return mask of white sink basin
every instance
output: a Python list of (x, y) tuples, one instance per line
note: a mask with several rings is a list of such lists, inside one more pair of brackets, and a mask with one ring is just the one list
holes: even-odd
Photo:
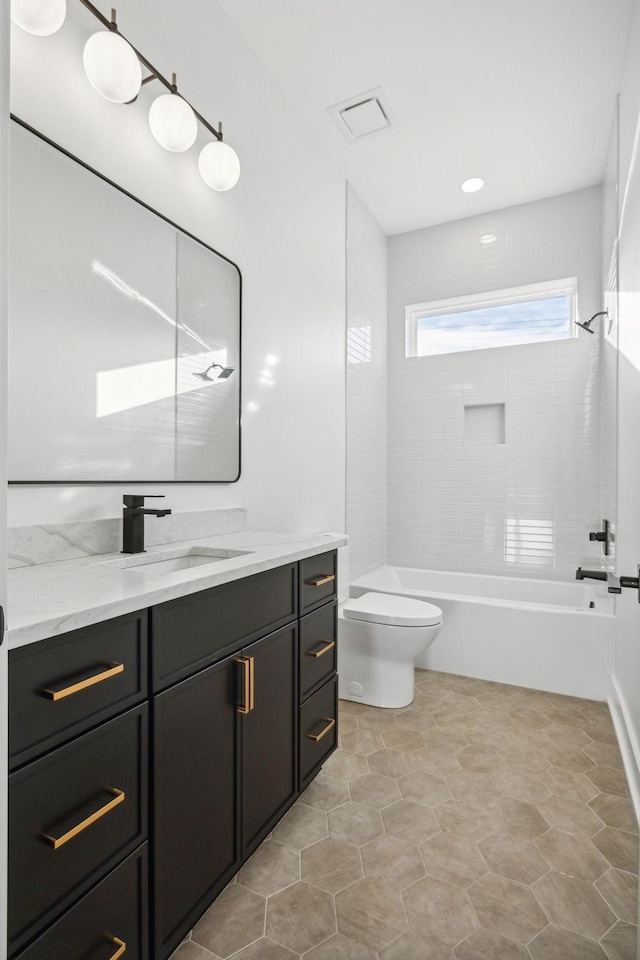
[(102, 562), (105, 566), (120, 569), (124, 572), (132, 572), (154, 576), (163, 575), (186, 570), (236, 557), (244, 556), (254, 552), (250, 551), (199, 547), (179, 548), (171, 550), (153, 553), (127, 556), (120, 559)]

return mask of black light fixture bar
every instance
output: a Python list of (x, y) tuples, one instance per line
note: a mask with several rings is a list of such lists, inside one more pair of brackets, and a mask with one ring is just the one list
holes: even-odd
[[(117, 27), (115, 8), (111, 12), (111, 20), (107, 19), (89, 0), (78, 0), (104, 27), (121, 35), (132, 48), (141, 64), (152, 74), (142, 80), (143, 85), (155, 79), (162, 83), (170, 93), (178, 93), (174, 74), (172, 83), (121, 33)], [(180, 94), (181, 98), (190, 106), (198, 122), (205, 128), (219, 141), (223, 141), (222, 124), (218, 123), (218, 129), (214, 128), (193, 106), (187, 99)]]

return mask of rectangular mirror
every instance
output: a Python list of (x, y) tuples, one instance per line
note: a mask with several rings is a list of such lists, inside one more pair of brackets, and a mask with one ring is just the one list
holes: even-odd
[(240, 473), (240, 380), (241, 274), (236, 265), (16, 120), (11, 129), (9, 336), (9, 480), (14, 483), (234, 482)]

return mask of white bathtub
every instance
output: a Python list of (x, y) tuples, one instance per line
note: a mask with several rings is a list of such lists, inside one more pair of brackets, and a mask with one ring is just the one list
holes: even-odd
[(583, 582), (568, 583), (519, 578), (446, 572), (397, 567), (383, 567), (352, 582), (349, 595), (356, 597), (368, 591), (403, 595), (429, 601), (443, 610), (443, 625), (437, 639), (416, 663), (420, 667), (604, 701), (609, 693), (609, 678), (613, 665), (613, 602), (600, 585), (594, 587)]

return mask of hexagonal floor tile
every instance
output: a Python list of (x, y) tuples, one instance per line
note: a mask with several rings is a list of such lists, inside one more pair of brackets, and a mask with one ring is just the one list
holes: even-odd
[(217, 956), (190, 940), (183, 943), (171, 956), (170, 960), (221, 960)]
[(381, 814), (385, 830), (387, 834), (418, 844), (422, 842), (440, 831), (440, 827), (432, 809), (408, 800), (403, 799), (382, 810)]
[(427, 937), (415, 931), (409, 931), (379, 953), (380, 960), (455, 960), (454, 954), (450, 947), (436, 940)]
[(479, 925), (467, 894), (459, 887), (435, 877), (427, 876), (403, 892), (403, 898), (410, 926), (421, 934), (452, 946), (472, 933)]
[(273, 839), (299, 850), (320, 840), (328, 835), (327, 814), (306, 804), (298, 803), (292, 807), (274, 829), (272, 833)]
[(391, 749), (386, 747), (369, 755), (367, 759), (370, 771), (374, 773), (391, 778), (398, 778), (408, 773), (412, 772), (415, 768), (412, 758), (412, 754), (401, 753), (400, 751)]
[[(233, 956), (233, 960), (299, 960), (299, 954), (291, 951), (283, 946), (263, 937)], [(203, 960), (208, 960), (208, 958), (203, 958)]]
[(302, 881), (269, 898), (267, 906), (266, 927), (267, 937), (298, 953), (304, 953), (327, 939), (337, 931), (333, 897), (315, 887)]
[(446, 782), (423, 771), (416, 771), (401, 778), (398, 782), (400, 792), (404, 798), (429, 807), (434, 807), (446, 800), (451, 798), (451, 794)]
[(301, 855), (302, 863), (302, 879), (307, 882), (329, 893), (335, 893), (354, 883), (363, 876), (363, 870), (360, 854), (357, 848), (341, 841), (329, 837), (303, 850)]
[(346, 781), (331, 776), (322, 771), (309, 785), (301, 796), (300, 801), (309, 806), (325, 811), (332, 809), (350, 800), (349, 786)]
[(460, 769), (461, 767), (456, 756), (444, 749), (427, 744), (425, 747), (411, 754), (412, 761), (417, 769), (423, 770), (435, 777), (442, 779)]
[(552, 871), (532, 884), (532, 890), (551, 922), (594, 940), (598, 940), (614, 923), (616, 918), (594, 886), (587, 882)]
[(434, 810), (441, 828), (445, 832), (458, 834), (476, 842), (492, 833), (496, 829), (493, 821), (483, 808), (473, 806), (462, 801), (450, 800), (444, 802)]
[(596, 941), (586, 939), (578, 934), (554, 925), (549, 925), (527, 946), (533, 960), (606, 960), (606, 955)]
[(363, 944), (357, 943), (341, 934), (337, 934), (305, 955), (304, 960), (377, 960), (377, 953)]
[(630, 799), (608, 794), (600, 793), (587, 804), (605, 825), (628, 832), (638, 834), (638, 825)]
[(592, 837), (592, 842), (606, 859), (610, 865), (632, 873), (638, 874), (638, 836), (610, 827), (605, 827)]
[(369, 878), (378, 881), (381, 885), (401, 891), (414, 883), (426, 873), (421, 855), (416, 845), (400, 838), (384, 835), (363, 846), (361, 852), (365, 875)]
[(368, 754), (384, 748), (385, 744), (381, 735), (373, 730), (363, 729), (359, 729), (341, 734), (341, 745), (344, 750), (365, 756)]
[(518, 835), (524, 838), (532, 840), (549, 830), (549, 824), (533, 805), (509, 798), (501, 798), (488, 805), (486, 811), (491, 817), (498, 829)]
[(636, 951), (638, 931), (636, 926), (619, 920), (612, 929), (608, 931), (606, 935), (602, 937), (600, 942), (609, 960), (635, 960), (636, 956)]
[(359, 846), (369, 842), (384, 832), (383, 822), (378, 811), (359, 803), (350, 802), (328, 813), (330, 835), (339, 840)]
[(349, 785), (352, 800), (377, 809), (383, 808), (400, 799), (401, 794), (396, 780), (378, 774), (368, 773), (351, 781)]
[(489, 869), (494, 873), (528, 885), (548, 872), (549, 866), (532, 841), (508, 832), (497, 831), (478, 843), (479, 849)]
[(547, 918), (535, 898), (529, 887), (499, 875), (488, 874), (469, 887), (468, 894), (481, 925), (486, 928), (508, 939), (525, 944), (541, 931), (547, 924)]
[(616, 795), (623, 797), (629, 797), (629, 790), (626, 778), (624, 772), (620, 769), (601, 766), (595, 766), (585, 772), (585, 776), (603, 792)]
[(403, 752), (411, 753), (426, 746), (424, 738), (420, 732), (409, 728), (398, 728), (384, 731), (382, 735), (384, 743), (384, 747), (394, 749)]
[(621, 871), (612, 867), (608, 872), (595, 882), (595, 886), (608, 905), (612, 909), (619, 919), (631, 923), (636, 923), (638, 915), (638, 877), (633, 874)]
[(489, 774), (460, 770), (446, 778), (446, 782), (454, 798), (478, 806), (483, 806), (500, 796), (500, 791), (496, 788), (493, 777)]
[(339, 749), (332, 754), (326, 762), (323, 769), (325, 773), (342, 780), (350, 780), (367, 772), (368, 770), (367, 761), (365, 757), (345, 750)]
[(365, 878), (346, 890), (336, 895), (336, 906), (339, 932), (359, 943), (364, 944), (373, 950), (381, 950), (408, 929), (401, 895), (382, 886), (373, 880)]
[(192, 936), (193, 941), (224, 959), (263, 936), (266, 900), (261, 896), (238, 884), (234, 884), (227, 887), (207, 911), (195, 927)]
[(454, 834), (442, 833), (428, 840), (420, 846), (420, 851), (429, 874), (464, 888), (469, 886), (488, 872), (488, 868), (475, 842)]
[(608, 870), (608, 863), (598, 852), (591, 841), (566, 832), (553, 829), (536, 839), (535, 843), (538, 849), (551, 868), (557, 871), (579, 879), (592, 882)]
[(588, 838), (601, 829), (602, 823), (600, 819), (587, 804), (566, 798), (555, 796), (551, 796), (538, 804), (538, 810), (549, 823), (550, 827), (580, 836)]
[(272, 839), (264, 841), (237, 875), (237, 882), (263, 896), (267, 897), (292, 884), (300, 879), (300, 855), (298, 851)]
[(583, 802), (587, 802), (594, 798), (599, 791), (597, 787), (583, 774), (578, 773), (560, 768), (552, 767), (548, 770), (541, 772), (539, 776), (549, 789), (548, 793)]
[(454, 952), (456, 960), (530, 960), (525, 946), (486, 929), (480, 928), (455, 948)]

